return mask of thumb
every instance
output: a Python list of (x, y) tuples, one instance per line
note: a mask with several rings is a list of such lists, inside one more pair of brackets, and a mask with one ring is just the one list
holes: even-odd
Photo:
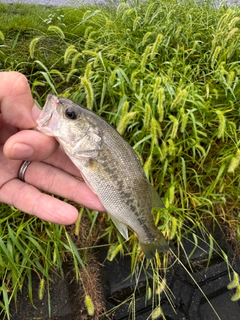
[(0, 72), (0, 81), (1, 85), (0, 90), (0, 112), (4, 121), (14, 127), (23, 129), (32, 128), (36, 126), (32, 113), (33, 113), (33, 109), (37, 108), (34, 102), (29, 85), (27, 79), (23, 74), (16, 72)]

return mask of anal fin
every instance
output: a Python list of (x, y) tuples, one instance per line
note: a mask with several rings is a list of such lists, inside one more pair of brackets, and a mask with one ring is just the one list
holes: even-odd
[(118, 220), (114, 218), (111, 215), (111, 218), (116, 227), (123, 237), (127, 240), (128, 238), (128, 230), (127, 226)]

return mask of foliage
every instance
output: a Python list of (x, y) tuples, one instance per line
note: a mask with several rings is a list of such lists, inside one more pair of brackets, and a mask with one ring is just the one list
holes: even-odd
[[(209, 235), (209, 243), (211, 243), (211, 231), (206, 228), (206, 221), (212, 221), (216, 224), (228, 226), (234, 243), (238, 245), (240, 238), (240, 228), (238, 208), (240, 164), (239, 127), (239, 105), (240, 85), (239, 81), (240, 23), (240, 7), (229, 7), (222, 6), (217, 9), (209, 2), (202, 3), (191, 1), (148, 0), (143, 2), (138, 1), (128, 4), (124, 1), (117, 7), (89, 7), (52, 9), (38, 15), (39, 29), (34, 25), (16, 32), (14, 20), (0, 30), (0, 68), (6, 70), (14, 69), (22, 72), (29, 78), (35, 98), (41, 106), (48, 93), (53, 92), (72, 99), (95, 111), (115, 127), (133, 147), (141, 159), (146, 175), (162, 197), (166, 206), (166, 210), (153, 212), (155, 221), (169, 240), (175, 240), (177, 246), (181, 246), (181, 240), (198, 228)], [(132, 267), (134, 272), (137, 262), (142, 259), (134, 233), (127, 245), (119, 235), (115, 234), (113, 226), (108, 223), (108, 227), (102, 237), (106, 237), (110, 244), (108, 259), (113, 259), (118, 252), (130, 252), (132, 259)], [(46, 224), (36, 226), (45, 230)], [(9, 10), (7, 4), (1, 7)], [(49, 256), (47, 262), (53, 261)]]

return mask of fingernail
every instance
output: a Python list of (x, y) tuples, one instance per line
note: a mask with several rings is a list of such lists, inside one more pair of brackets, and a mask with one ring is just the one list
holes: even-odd
[(33, 155), (34, 151), (33, 147), (27, 144), (21, 143), (15, 143), (12, 147), (10, 153), (12, 158), (17, 159), (27, 159)]

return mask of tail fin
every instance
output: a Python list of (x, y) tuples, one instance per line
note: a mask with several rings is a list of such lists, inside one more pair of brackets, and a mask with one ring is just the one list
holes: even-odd
[(161, 252), (166, 252), (169, 250), (169, 246), (161, 232), (158, 232), (156, 237), (154, 241), (152, 242), (140, 242), (140, 245), (147, 259), (151, 259), (154, 258), (156, 251)]

